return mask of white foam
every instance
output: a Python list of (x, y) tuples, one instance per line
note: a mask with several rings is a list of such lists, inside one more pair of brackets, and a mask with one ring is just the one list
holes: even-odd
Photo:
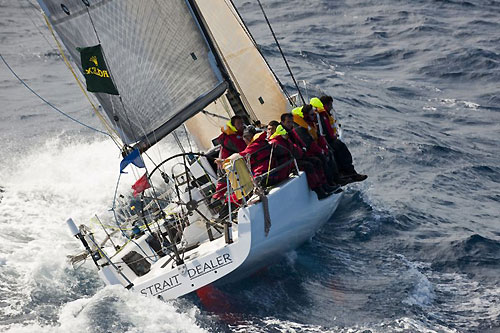
[(230, 328), (235, 332), (256, 333), (271, 332), (295, 333), (302, 332), (307, 332), (311, 333), (315, 332), (332, 333), (356, 333), (375, 332), (379, 333), (392, 332), (398, 332), (443, 333), (453, 333), (458, 331), (447, 328), (438, 324), (428, 324), (422, 321), (406, 317), (397, 318), (393, 320), (362, 324), (357, 324), (350, 327), (343, 326), (325, 327), (320, 325), (316, 325), (299, 323), (288, 320), (283, 320), (271, 317), (262, 319), (263, 323), (246, 322)]
[[(118, 320), (127, 322), (127, 332), (202, 332), (195, 322), (195, 308), (183, 314), (179, 314), (171, 303), (164, 303), (134, 294), (120, 287), (103, 289), (91, 264), (86, 264), (86, 269), (74, 273), (65, 256), (82, 250), (81, 245), (68, 231), (64, 221), (72, 216), (77, 224), (86, 223), (94, 213), (107, 212), (111, 206), (121, 158), (119, 151), (110, 141), (96, 141), (51, 139), (44, 144), (29, 151), (20, 153), (10, 152), (8, 161), (3, 161), (0, 183), (4, 188), (0, 221), (0, 262), (4, 284), (1, 288), (2, 294), (9, 294), (8, 305), (0, 307), (0, 316), (12, 318), (11, 322), (0, 323), (0, 330), (6, 329), (11, 332), (87, 332), (103, 312), (113, 309), (116, 317), (109, 319), (119, 327)], [(129, 174), (122, 176), (122, 182), (119, 189), (125, 193), (131, 193), (130, 187), (139, 175), (131, 165), (127, 170)], [(55, 323), (39, 321), (48, 316), (56, 319)], [(87, 294), (100, 289), (95, 295), (89, 298)]]
[(18, 333), (31, 332), (43, 332), (59, 333), (74, 332), (113, 331), (121, 331), (130, 333), (177, 332), (206, 332), (197, 326), (195, 317), (198, 310), (194, 307), (182, 313), (177, 312), (175, 307), (170, 303), (144, 297), (130, 292), (118, 286), (106, 287), (90, 298), (83, 298), (64, 304), (59, 313), (57, 323), (50, 325), (45, 325), (35, 322), (27, 324), (15, 324), (7, 325), (7, 332)]
[(403, 302), (404, 303), (410, 305), (416, 305), (421, 307), (425, 307), (431, 305), (435, 298), (435, 293), (433, 285), (425, 275), (419, 271), (416, 264), (409, 263), (410, 268), (408, 272), (416, 281), (416, 282), (410, 294)]
[(294, 269), (295, 264), (298, 257), (298, 252), (297, 254), (296, 250), (291, 250), (293, 251), (290, 251), (285, 254), (285, 258), (288, 265), (293, 269)]
[(477, 109), (480, 105), (475, 103), (466, 101), (462, 101), (462, 103), (463, 103), (465, 107), (473, 109)]
[(432, 272), (432, 279), (439, 281), (435, 283), (435, 290), (444, 295), (445, 301), (440, 303), (439, 308), (434, 309), (433, 313), (437, 316), (444, 311), (447, 314), (448, 320), (453, 320), (455, 326), (469, 329), (479, 327), (483, 321), (499, 323), (500, 313), (500, 305), (498, 301), (500, 294), (500, 287), (494, 287), (485, 288), (482, 284), (472, 278), (460, 273), (446, 273)]
[(449, 107), (452, 107), (457, 105), (461, 105), (467, 108), (474, 109), (476, 109), (481, 106), (480, 105), (472, 102), (459, 100), (453, 99), (441, 99), (440, 102), (445, 105)]
[(437, 109), (437, 108), (430, 106), (425, 106), (424, 105), (423, 110), (428, 111), (436, 111)]

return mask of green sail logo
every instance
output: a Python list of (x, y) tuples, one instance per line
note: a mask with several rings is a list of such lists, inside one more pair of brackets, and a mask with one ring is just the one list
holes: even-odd
[(108, 94), (119, 95), (119, 93), (112, 79), (105, 60), (100, 43), (98, 45), (76, 49), (80, 52), (80, 55), (82, 69), (87, 85), (87, 90), (91, 92), (108, 93)]

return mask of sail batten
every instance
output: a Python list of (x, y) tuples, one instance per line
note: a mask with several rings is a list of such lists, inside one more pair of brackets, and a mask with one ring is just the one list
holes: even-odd
[[(227, 86), (219, 70), (209, 45), (186, 0), (153, 1), (119, 0), (103, 0), (89, 1), (90, 7), (86, 7), (82, 0), (65, 0), (63, 4), (67, 11), (63, 10), (61, 0), (38, 0), (41, 6), (73, 59), (79, 59), (77, 48), (96, 46), (100, 40), (107, 64), (120, 95), (116, 96), (100, 93), (95, 94), (111, 122), (115, 126), (125, 145), (140, 142), (142, 146), (150, 146), (223, 94)], [(96, 36), (92, 22), (95, 24)], [(78, 68), (83, 69), (77, 61)], [(92, 17), (91, 21), (87, 9)]]

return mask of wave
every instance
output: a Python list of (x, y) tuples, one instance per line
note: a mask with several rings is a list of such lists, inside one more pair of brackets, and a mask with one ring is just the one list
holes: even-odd
[(496, 268), (500, 259), (500, 241), (487, 238), (477, 234), (473, 234), (462, 239), (450, 241), (440, 252), (433, 262), (433, 267), (441, 269), (458, 268), (472, 271), (476, 268), (484, 268), (489, 267)]
[(184, 309), (183, 313), (179, 313), (174, 303), (161, 301), (144, 297), (130, 292), (119, 286), (104, 288), (91, 297), (78, 299), (67, 303), (62, 306), (54, 323), (49, 323), (35, 318), (19, 323), (7, 323), (3, 328), (4, 332), (21, 333), (41, 332), (39, 333), (94, 332), (98, 333), (115, 332), (145, 333), (150, 332), (176, 332), (180, 333), (203, 332), (208, 332), (196, 324), (197, 309), (193, 307)]
[[(168, 331), (183, 332), (204, 331), (195, 325), (194, 313), (190, 310), (180, 315), (171, 303), (163, 303), (124, 291), (111, 288), (104, 288), (93, 267), (88, 262), (78, 270), (73, 270), (66, 260), (66, 255), (81, 251), (80, 245), (67, 231), (64, 221), (71, 216), (78, 223), (86, 222), (94, 212), (106, 217), (111, 206), (113, 193), (119, 171), (120, 154), (118, 149), (110, 141), (69, 140), (52, 139), (27, 151), (9, 152), (9, 159), (1, 162), (3, 171), (0, 175), (2, 187), (2, 213), (0, 217), (0, 256), (2, 264), (0, 272), (0, 298), (10, 300), (0, 307), (0, 329), (12, 332), (66, 332), (79, 325), (81, 333), (90, 329), (96, 332), (107, 332), (111, 330), (123, 330), (131, 332)], [(130, 194), (130, 186), (135, 180), (136, 175), (130, 170), (119, 190)], [(152, 312), (148, 310), (151, 306), (161, 308), (163, 312)]]
[(421, 67), (418, 72), (427, 76), (437, 78), (448, 80), (453, 79), (465, 79), (476, 80), (481, 79), (494, 80), (498, 80), (500, 76), (500, 54), (483, 48), (461, 48), (447, 54), (443, 57), (436, 58), (429, 61), (433, 64)]

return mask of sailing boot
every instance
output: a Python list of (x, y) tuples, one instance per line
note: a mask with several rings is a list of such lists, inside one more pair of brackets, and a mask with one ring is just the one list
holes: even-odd
[(361, 174), (357, 173), (351, 176), (351, 182), (360, 182), (366, 180), (368, 176), (364, 174)]
[(311, 189), (317, 194), (318, 198), (318, 200), (321, 200), (329, 196), (330, 195), (321, 188), (322, 187), (318, 187), (314, 189)]
[(360, 182), (366, 180), (368, 176), (364, 174), (360, 174), (355, 171), (351, 173), (342, 173), (341, 176), (341, 182), (345, 182), (346, 184), (356, 182)]
[(323, 184), (322, 187), (323, 190), (328, 193), (339, 193), (343, 191), (339, 184), (332, 185), (328, 184)]

